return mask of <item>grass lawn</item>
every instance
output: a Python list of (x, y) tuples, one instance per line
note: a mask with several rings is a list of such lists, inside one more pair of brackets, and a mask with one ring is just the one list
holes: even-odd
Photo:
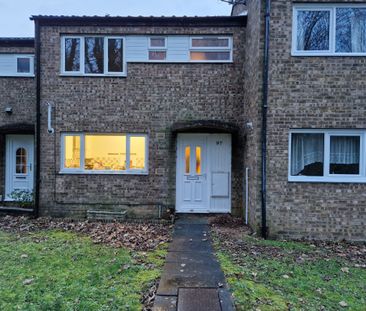
[(142, 294), (148, 290), (152, 282), (160, 276), (161, 270), (166, 252), (164, 244), (153, 251), (144, 252), (130, 251), (124, 248), (114, 248), (100, 244), (94, 244), (90, 238), (76, 233), (51, 230), (43, 230), (27, 234), (7, 233), (0, 230), (0, 310), (4, 311), (9, 310), (89, 310), (142, 310), (141, 300)]
[[(365, 246), (341, 246), (335, 245), (324, 248), (310, 243), (277, 241), (265, 240), (254, 238), (244, 233), (240, 234), (237, 229), (223, 231), (216, 227), (214, 232), (217, 255), (230, 287), (238, 310), (355, 310), (366, 311), (366, 260)], [(354, 252), (356, 257), (348, 256), (350, 251)]]

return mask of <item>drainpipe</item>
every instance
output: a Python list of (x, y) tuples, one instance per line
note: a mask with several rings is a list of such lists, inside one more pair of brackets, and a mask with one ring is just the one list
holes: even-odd
[(36, 71), (36, 160), (35, 183), (35, 196), (34, 201), (35, 199), (34, 216), (37, 218), (39, 215), (39, 199), (40, 177), (40, 119), (41, 115), (40, 108), (40, 30), (39, 21), (35, 20), (35, 37)]
[(266, 189), (267, 177), (266, 173), (267, 159), (267, 120), (268, 98), (269, 71), (269, 50), (270, 28), (270, 8), (271, 2), (270, 0), (266, 0), (265, 5), (265, 37), (264, 44), (263, 77), (263, 88), (262, 111), (262, 137), (261, 141), (262, 147), (262, 159), (261, 198), (261, 211), (262, 215), (261, 226), (261, 234), (263, 238), (267, 238), (268, 234), (267, 228), (266, 209)]

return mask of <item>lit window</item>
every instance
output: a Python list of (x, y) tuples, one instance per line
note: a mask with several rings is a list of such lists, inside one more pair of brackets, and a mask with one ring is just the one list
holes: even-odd
[(166, 52), (167, 46), (167, 39), (164, 37), (150, 37), (149, 40), (149, 47), (148, 56), (149, 60), (156, 61), (162, 61), (166, 60), (167, 56), (167, 50)]
[(185, 149), (185, 173), (188, 174), (190, 173), (190, 146), (186, 146)]
[(201, 147), (197, 146), (196, 149), (196, 174), (201, 174)]
[(145, 135), (115, 134), (63, 134), (63, 160), (62, 171), (66, 173), (78, 172), (79, 173), (91, 173), (95, 172), (102, 173), (131, 173), (146, 173), (147, 169), (147, 138)]
[(18, 57), (17, 60), (17, 72), (20, 73), (29, 73), (31, 72), (31, 68), (30, 59), (29, 57)]
[(230, 59), (230, 52), (198, 52), (192, 51), (190, 52), (191, 60), (198, 61), (226, 61)]
[(363, 5), (344, 5), (340, 6), (336, 4), (308, 5), (303, 4), (294, 6), (294, 13), (293, 20), (294, 24), (293, 35), (293, 55), (337, 55), (342, 54), (346, 55), (350, 54), (355, 55), (365, 55), (366, 51), (366, 7)]
[(315, 130), (311, 131), (303, 130), (295, 130), (290, 134), (289, 175), (289, 181), (296, 181), (353, 182), (366, 182), (366, 171), (361, 159), (366, 156), (365, 144), (366, 138), (366, 131), (342, 130)]
[(138, 169), (143, 170), (145, 169), (145, 165), (146, 159), (145, 160), (146, 146), (146, 137), (142, 136), (130, 136), (130, 168), (133, 169)]
[(125, 71), (123, 47), (124, 49), (124, 38), (120, 37), (114, 37), (90, 36), (84, 37), (80, 36), (76, 37), (62, 37), (63, 56), (62, 73), (66, 74), (93, 75), (124, 75)]
[(126, 170), (126, 136), (122, 135), (121, 136), (115, 135), (85, 135), (85, 170), (107, 170), (119, 171)]
[(232, 57), (232, 50), (231, 41), (229, 37), (191, 37), (190, 58), (191, 61), (202, 62), (226, 62), (231, 61)]
[(76, 168), (80, 168), (80, 136), (74, 136), (66, 135), (68, 136), (64, 136), (64, 167), (69, 169)]

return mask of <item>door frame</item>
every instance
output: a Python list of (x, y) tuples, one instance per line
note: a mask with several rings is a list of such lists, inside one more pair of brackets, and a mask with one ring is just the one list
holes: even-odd
[[(229, 207), (220, 211), (213, 210), (214, 200), (218, 198), (212, 197), (212, 169), (211, 165), (213, 159), (211, 158), (210, 153), (212, 152), (211, 145), (216, 138), (215, 135), (219, 135), (223, 133), (178, 133), (176, 140), (176, 163), (175, 167), (176, 171), (176, 212), (179, 213), (231, 213), (232, 193), (231, 176), (232, 178), (232, 149), (231, 134), (224, 134), (226, 135), (230, 135), (230, 141), (228, 150), (229, 154), (230, 162), (228, 174), (229, 181), (228, 182), (229, 191), (229, 195), (227, 199)], [(192, 207), (193, 210), (179, 210), (179, 207), (182, 201), (183, 190), (181, 185), (182, 179), (182, 175), (181, 173), (183, 169), (182, 167), (184, 158), (182, 158), (183, 153), (182, 152), (182, 142), (181, 137), (198, 136), (205, 137), (206, 149), (206, 157), (207, 167), (206, 171), (207, 177), (207, 208), (204, 210), (196, 210)]]
[(34, 142), (34, 135), (28, 134), (8, 134), (5, 139), (6, 141), (5, 146), (6, 144), (5, 153), (5, 186), (4, 201), (15, 201), (7, 196), (12, 192), (13, 188), (13, 180), (12, 176), (13, 174), (12, 170), (14, 163), (12, 163), (14, 160), (11, 153), (12, 149), (12, 144), (14, 140), (19, 139), (26, 139), (31, 145), (31, 149), (29, 153), (29, 161), (32, 165), (32, 169), (30, 173), (30, 181), (31, 185), (30, 190), (33, 191), (34, 189), (34, 157), (35, 159), (34, 152), (35, 147)]

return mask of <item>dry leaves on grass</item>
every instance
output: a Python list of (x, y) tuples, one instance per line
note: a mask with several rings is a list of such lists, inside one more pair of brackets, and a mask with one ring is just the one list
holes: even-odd
[(298, 241), (311, 250), (309, 251), (300, 248), (296, 249), (278, 247), (261, 243), (261, 239), (251, 236), (253, 232), (248, 227), (244, 225), (242, 219), (233, 217), (229, 215), (215, 217), (210, 220), (211, 229), (220, 242), (220, 247), (229, 252), (236, 262), (245, 261), (245, 255), (273, 258), (291, 258), (300, 264), (303, 262), (321, 259), (341, 258), (350, 261), (356, 267), (366, 268), (366, 245), (359, 243), (352, 243), (341, 241), (337, 242), (325, 241)]
[(77, 221), (58, 219), (43, 218), (33, 219), (26, 217), (5, 216), (0, 218), (0, 230), (21, 233), (33, 232), (39, 230), (59, 230), (70, 231), (84, 234), (90, 237), (94, 243), (101, 243), (109, 245), (113, 247), (125, 247), (132, 250), (143, 251), (153, 250), (158, 246), (170, 240), (171, 226), (160, 224), (136, 223), (120, 223), (114, 222), (110, 223), (106, 223), (83, 221)]

